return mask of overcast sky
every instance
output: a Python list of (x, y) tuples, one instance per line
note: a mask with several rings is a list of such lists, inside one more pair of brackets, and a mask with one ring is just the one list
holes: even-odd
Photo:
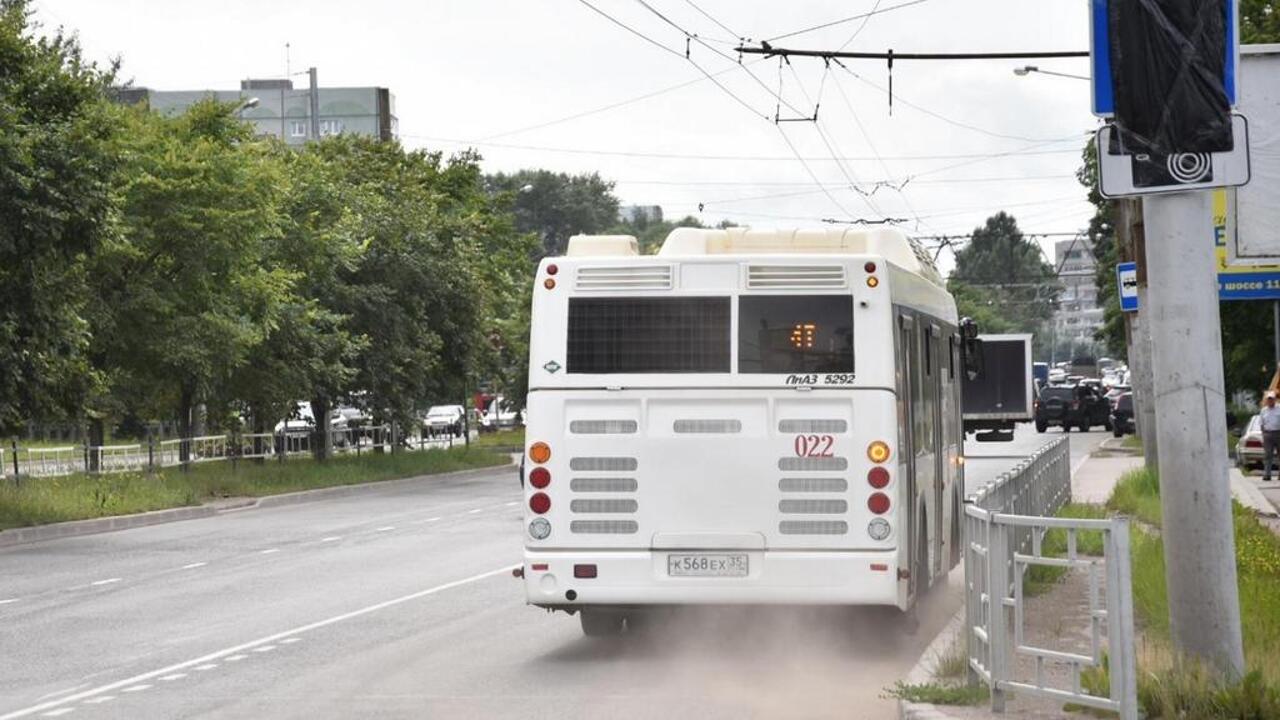
[[(818, 226), (824, 218), (904, 218), (906, 231), (920, 235), (967, 233), (998, 209), (1012, 212), (1025, 232), (1074, 232), (1084, 227), (1092, 210), (1074, 176), (1087, 133), (1097, 127), (1089, 110), (1089, 82), (1041, 74), (1014, 76), (1020, 61), (897, 61), (893, 70), (894, 105), (890, 116), (885, 62), (853, 59), (827, 72), (820, 59), (794, 58), (790, 67), (746, 55), (744, 62), (760, 82), (736, 65), (735, 38), (767, 39), (879, 8), (874, 16), (772, 41), (775, 47), (911, 52), (1084, 50), (1089, 47), (1087, 2), (1080, 0), (858, 0), (844, 1), (645, 0), (652, 8), (710, 45), (693, 42), (686, 60), (684, 34), (636, 0), (589, 0), (592, 5), (674, 52), (665, 51), (604, 18), (581, 0), (293, 0), (35, 0), (39, 20), (74, 29), (93, 60), (122, 56), (124, 77), (154, 89), (235, 89), (242, 78), (283, 76), (288, 42), (294, 73), (315, 65), (322, 86), (386, 86), (394, 93), (402, 141), (408, 146), (454, 151), (470, 144), (482, 151), (487, 171), (538, 167), (567, 172), (597, 172), (616, 183), (623, 204), (661, 205), (669, 218), (692, 213), (711, 223), (725, 218), (759, 227)], [(1042, 69), (1087, 76), (1086, 59), (1037, 61)], [(782, 118), (810, 115), (818, 102), (818, 122), (774, 123), (781, 72)], [(697, 66), (713, 74), (724, 89), (707, 80)]]

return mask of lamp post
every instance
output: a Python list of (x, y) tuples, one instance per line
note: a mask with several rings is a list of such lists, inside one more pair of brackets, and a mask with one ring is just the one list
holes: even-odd
[(250, 97), (239, 104), (231, 113), (238, 118), (246, 110), (258, 107), (260, 103), (260, 99), (257, 97)]

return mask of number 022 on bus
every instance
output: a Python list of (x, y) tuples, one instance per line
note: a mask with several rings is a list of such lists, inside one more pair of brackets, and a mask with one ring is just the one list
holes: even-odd
[(962, 342), (955, 305), (927, 254), (897, 229), (790, 231), (678, 229), (672, 232), (657, 255), (640, 256), (630, 236), (576, 236), (563, 257), (544, 258), (538, 269), (532, 305), (527, 440), (521, 471), (525, 505), (521, 575), (529, 604), (578, 615), (588, 635), (614, 634), (654, 609), (683, 605), (882, 605), (907, 610), (959, 561), (962, 478), (960, 388)]

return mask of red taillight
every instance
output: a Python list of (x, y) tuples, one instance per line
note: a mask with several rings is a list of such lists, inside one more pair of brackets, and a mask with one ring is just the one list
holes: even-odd
[(883, 563), (874, 563), (870, 564), (871, 571), (886, 572), (888, 569), (888, 565)]
[(875, 514), (880, 515), (886, 513), (890, 508), (890, 498), (885, 493), (873, 493), (868, 499), (867, 504), (870, 511)]
[(546, 571), (550, 568), (548, 563), (533, 563), (530, 568), (534, 571)]
[(890, 475), (887, 469), (883, 467), (873, 467), (868, 474), (868, 482), (874, 488), (881, 489), (887, 486), (890, 481)]
[(530, 509), (535, 513), (539, 514), (543, 514), (550, 510), (551, 504), (550, 498), (547, 494), (539, 492), (534, 494), (530, 497), (529, 504)]
[(546, 468), (540, 467), (532, 470), (529, 475), (529, 481), (532, 486), (539, 489), (546, 488), (549, 484), (551, 480), (551, 474)]
[(588, 579), (597, 577), (598, 572), (597, 565), (593, 564), (574, 564), (574, 578), (584, 578)]
[(874, 273), (877, 268), (876, 262), (867, 261), (864, 266), (865, 273)]
[(1259, 448), (1263, 447), (1263, 443), (1259, 440), (1251, 439), (1245, 442), (1245, 447), (1255, 448)]
[(546, 267), (546, 271), (548, 275), (556, 275), (558, 272), (558, 266), (554, 264), (550, 264)]

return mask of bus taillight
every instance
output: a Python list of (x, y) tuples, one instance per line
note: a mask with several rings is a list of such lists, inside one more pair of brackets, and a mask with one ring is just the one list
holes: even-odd
[(540, 514), (544, 514), (549, 511), (551, 504), (551, 499), (546, 493), (539, 492), (534, 494), (530, 497), (529, 504), (530, 509), (535, 513)]
[(867, 505), (869, 510), (874, 514), (881, 515), (887, 512), (890, 508), (890, 500), (887, 494), (877, 492), (872, 494), (868, 499)]
[(871, 486), (876, 489), (883, 489), (890, 483), (890, 476), (888, 470), (883, 467), (878, 466), (871, 469), (868, 474), (868, 481)]
[(545, 467), (539, 467), (532, 470), (529, 475), (529, 481), (532, 486), (539, 489), (547, 488), (551, 480), (551, 474)]

